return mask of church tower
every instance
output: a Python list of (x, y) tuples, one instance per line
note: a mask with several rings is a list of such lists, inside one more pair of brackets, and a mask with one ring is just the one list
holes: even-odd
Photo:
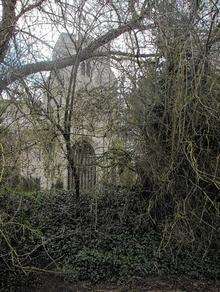
[[(73, 159), (79, 179), (80, 189), (86, 191), (95, 187), (102, 177), (102, 171), (98, 164), (99, 158), (107, 151), (111, 141), (111, 130), (117, 105), (116, 90), (116, 78), (110, 66), (110, 59), (107, 53), (110, 49), (109, 44), (100, 48), (97, 52), (102, 52), (105, 57), (97, 57), (82, 61), (76, 62), (76, 65), (51, 72), (49, 79), (49, 92), (47, 96), (46, 104), (47, 110), (54, 122), (59, 124), (63, 127), (65, 123), (66, 114), (71, 112), (71, 126), (70, 130), (71, 142), (73, 153)], [(55, 185), (59, 183), (66, 189), (69, 181), (74, 178), (69, 177), (65, 149), (65, 142), (60, 135), (53, 145), (53, 163), (50, 165), (51, 171), (49, 175), (51, 181), (51, 185)], [(59, 38), (54, 48), (52, 56), (54, 60), (61, 57), (66, 57), (75, 56), (93, 40), (91, 38), (76, 40), (73, 35), (62, 33)]]

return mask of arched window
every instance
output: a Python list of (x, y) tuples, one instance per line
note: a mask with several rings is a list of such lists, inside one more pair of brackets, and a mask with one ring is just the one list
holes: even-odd
[(81, 73), (84, 77), (86, 73), (86, 66), (85, 61), (83, 61), (80, 63)]
[(82, 74), (84, 76), (90, 77), (91, 75), (91, 64), (89, 60), (85, 61), (82, 61), (80, 64), (81, 75)]
[(93, 188), (95, 186), (96, 182), (96, 167), (95, 152), (92, 146), (88, 143), (84, 141), (83, 142), (79, 142), (74, 145), (73, 149), (74, 161), (76, 169), (78, 173), (80, 190), (89, 190)]
[(89, 60), (87, 60), (86, 63), (86, 74), (89, 78), (91, 75), (91, 64)]

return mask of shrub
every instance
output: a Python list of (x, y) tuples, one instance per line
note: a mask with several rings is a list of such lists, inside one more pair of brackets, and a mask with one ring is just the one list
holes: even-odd
[(132, 278), (144, 278), (157, 275), (166, 276), (182, 275), (199, 278), (205, 277), (212, 278), (217, 278), (217, 260), (215, 256), (215, 236), (211, 243), (213, 249), (207, 249), (207, 253), (203, 254), (203, 249), (198, 246), (196, 252), (190, 245), (180, 246), (171, 241), (165, 247), (163, 234), (159, 226), (155, 229), (146, 210), (146, 199), (143, 194), (125, 189), (115, 188), (113, 190), (105, 189), (101, 195), (97, 196), (82, 195), (78, 201), (75, 195), (69, 192), (45, 193), (39, 193), (26, 196), (19, 194), (7, 194), (0, 196), (1, 223), (0, 232), (0, 272), (2, 276), (2, 285), (10, 278), (10, 283), (31, 279), (24, 274), (37, 269), (60, 271), (68, 281), (110, 282), (126, 281)]

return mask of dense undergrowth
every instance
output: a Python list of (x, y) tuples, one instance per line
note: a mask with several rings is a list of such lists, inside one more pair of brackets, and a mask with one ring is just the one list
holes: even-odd
[[(77, 199), (73, 193), (59, 192), (47, 194), (40, 193), (25, 195), (4, 192), (0, 198), (0, 262), (1, 288), (24, 283), (33, 282), (33, 273), (38, 272), (60, 272), (67, 281), (76, 282), (84, 281), (93, 283), (110, 282), (124, 282), (131, 279), (144, 279), (150, 276), (183, 276), (200, 279), (202, 278), (217, 279), (218, 261), (216, 255), (216, 236), (212, 237), (209, 248), (205, 251), (195, 239), (195, 243), (172, 241), (164, 237), (160, 221), (155, 225), (152, 220), (156, 213), (148, 214), (146, 199), (147, 194), (136, 189), (132, 190), (117, 188), (112, 189), (106, 188), (102, 193), (94, 196), (82, 195)], [(164, 248), (164, 240), (166, 240), (166, 248)]]
[[(220, 177), (220, 110), (218, 49), (219, 25), (215, 24), (219, 11), (215, 3), (210, 11), (212, 16), (208, 27), (208, 14), (202, 17), (205, 7), (201, 1), (197, 1), (197, 11), (178, 10), (178, 7), (166, 1), (154, 1), (158, 3), (151, 13), (156, 26), (151, 34), (156, 56), (145, 60), (137, 58), (138, 63), (134, 70), (124, 70), (119, 87), (121, 104), (116, 111), (117, 118), (108, 134), (111, 139), (116, 139), (110, 149), (101, 156), (98, 166), (104, 168), (107, 178), (114, 172), (123, 187), (109, 186), (96, 193), (76, 195), (70, 192), (58, 191), (47, 193), (27, 193), (20, 191), (2, 190), (0, 197), (0, 288), (21, 283), (33, 282), (33, 276), (38, 272), (60, 274), (68, 281), (100, 283), (126, 281), (132, 279), (145, 279), (151, 276), (169, 277), (176, 276), (180, 277), (216, 279), (218, 275), (217, 233), (218, 229)], [(6, 139), (5, 133), (1, 141), (6, 151), (0, 160), (0, 179), (1, 187), (10, 185), (10, 176), (15, 169), (14, 164), (16, 149), (10, 146), (13, 139), (10, 132)], [(31, 181), (25, 180), (24, 189), (30, 187)], [(54, 162), (46, 150), (49, 164)], [(18, 176), (11, 184), (19, 188), (17, 182)], [(44, 134), (47, 127), (43, 124), (44, 131), (35, 130)], [(40, 126), (43, 119), (39, 116)], [(133, 186), (142, 185), (141, 189)], [(39, 184), (36, 179), (35, 187)]]

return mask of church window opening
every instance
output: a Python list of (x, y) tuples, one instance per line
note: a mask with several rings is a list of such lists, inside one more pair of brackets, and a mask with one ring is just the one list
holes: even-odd
[(85, 61), (82, 61), (80, 64), (81, 69), (81, 73), (84, 77), (85, 76), (86, 68)]
[(86, 74), (89, 78), (91, 75), (91, 64), (89, 60), (87, 60), (86, 65)]
[(73, 150), (74, 162), (79, 179), (79, 184), (80, 190), (86, 191), (90, 190), (95, 186), (96, 182), (96, 165), (95, 152), (92, 146), (87, 142), (83, 141), (84, 142), (79, 142), (74, 145)]
[(91, 64), (89, 60), (85, 61), (82, 61), (80, 64), (81, 75), (82, 74), (84, 76), (90, 77), (91, 75)]

